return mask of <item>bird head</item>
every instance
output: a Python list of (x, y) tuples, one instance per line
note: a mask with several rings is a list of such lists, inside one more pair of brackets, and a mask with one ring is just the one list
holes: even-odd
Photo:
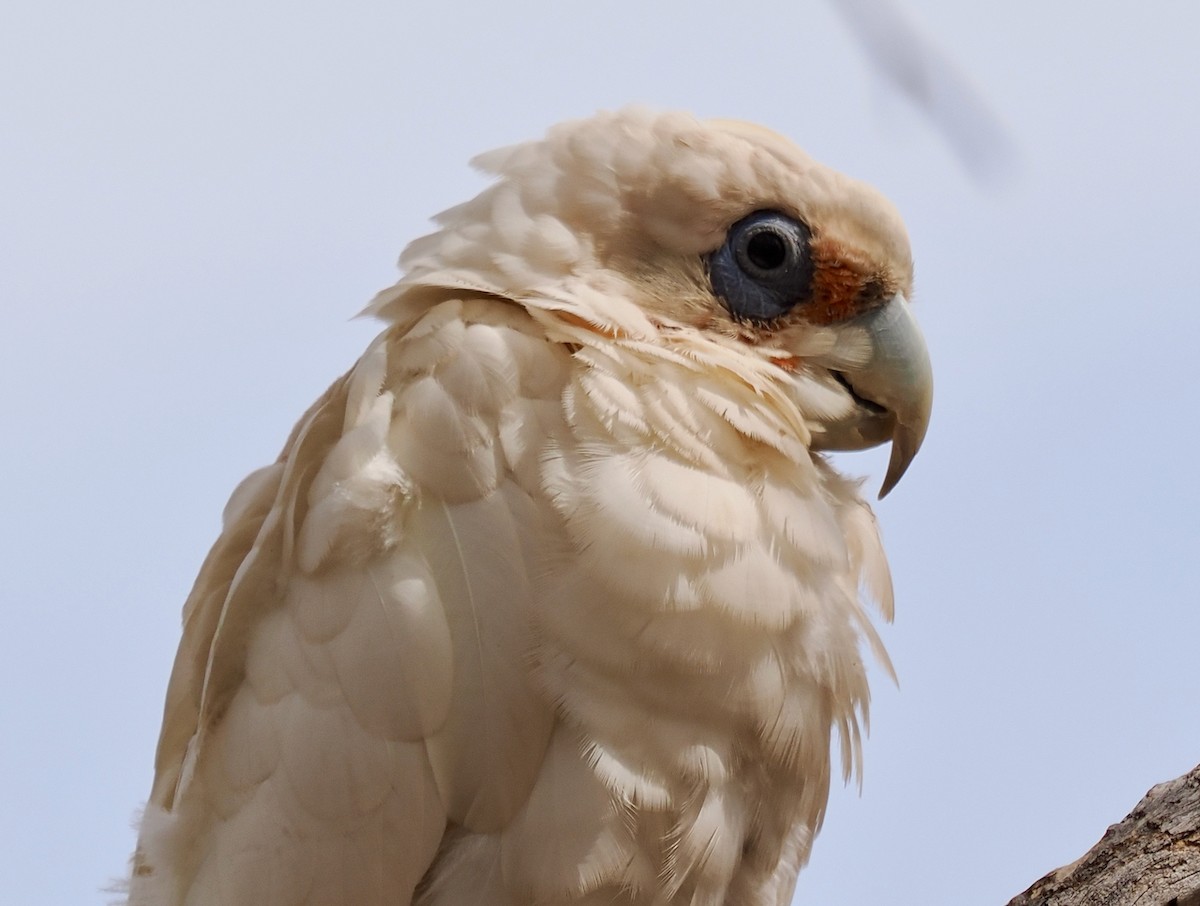
[(473, 163), (501, 179), (477, 198), (438, 217), (439, 231), (410, 245), (400, 259), (407, 275), (393, 288), (379, 295), (369, 310), (393, 320), (446, 293), (471, 291), (514, 301), (543, 316), (564, 342), (626, 344), (719, 361), (740, 379), (762, 393), (782, 394), (799, 415), (797, 431), (812, 450), (857, 450), (892, 441), (891, 459), (879, 496), (889, 493), (907, 469), (924, 440), (932, 404), (932, 377), (926, 344), (910, 310), (913, 262), (905, 228), (895, 208), (876, 190), (817, 163), (787, 140), (761, 126), (632, 108), (557, 126), (543, 140), (484, 154)]

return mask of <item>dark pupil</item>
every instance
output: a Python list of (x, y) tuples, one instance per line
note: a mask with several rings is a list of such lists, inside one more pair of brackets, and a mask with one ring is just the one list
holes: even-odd
[(765, 271), (775, 270), (785, 264), (787, 257), (787, 245), (784, 239), (774, 232), (764, 230), (756, 233), (749, 240), (746, 247), (746, 254), (750, 262), (757, 267)]

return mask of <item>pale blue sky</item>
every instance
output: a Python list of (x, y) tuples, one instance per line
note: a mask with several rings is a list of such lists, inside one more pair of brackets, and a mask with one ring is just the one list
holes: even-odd
[[(1002, 904), (1047, 870), (1079, 856), (1153, 784), (1200, 762), (1200, 498), (1195, 473), (1200, 208), (1200, 16), (1194, 3), (903, 0), (924, 33), (954, 57), (1006, 124), (1021, 161), (1006, 183), (979, 188), (924, 119), (879, 82), (833, 8), (823, 2), (501, 3), (115, 2), (40, 0), (0, 13), (0, 408), (2, 629), (0, 633), (0, 774), (9, 789), (0, 812), (0, 871), (9, 903), (94, 904), (133, 846), (132, 815), (148, 791), (164, 687), (178, 636), (180, 607), (238, 478), (274, 457), (296, 417), (363, 348), (375, 326), (346, 320), (394, 276), (394, 257), (436, 211), (470, 197), (483, 183), (465, 164), (475, 152), (538, 135), (551, 122), (634, 101), (765, 122), (825, 162), (879, 185), (905, 213), (917, 254), (917, 308), (933, 352), (939, 395), (925, 449), (898, 490), (878, 507), (898, 586), (898, 623), (884, 630), (902, 689), (877, 681), (863, 795), (838, 791), (797, 901), (835, 906)], [(843, 460), (877, 485), (884, 459), (872, 453)]]

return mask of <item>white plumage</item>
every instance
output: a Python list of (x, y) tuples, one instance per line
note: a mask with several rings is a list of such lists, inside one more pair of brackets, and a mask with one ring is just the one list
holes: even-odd
[[(478, 158), (499, 180), (479, 197), (440, 216), (436, 233), (412, 243), (400, 259), (406, 275), (369, 307), (387, 326), (361, 360), (304, 415), (278, 460), (239, 485), (184, 611), (184, 633), (168, 691), (154, 784), (133, 863), (133, 906), (383, 906), (531, 906), (535, 904), (786, 904), (821, 821), (829, 786), (831, 732), (839, 734), (846, 773), (857, 765), (868, 694), (860, 649), (864, 642), (882, 656), (863, 592), (890, 618), (891, 585), (871, 510), (816, 451), (895, 441), (889, 488), (919, 447), (929, 410), (928, 360), (904, 302), (912, 280), (907, 238), (892, 208), (870, 189), (819, 166), (781, 138), (756, 127), (630, 110), (556, 127), (545, 139)], [(740, 312), (743, 290), (782, 308), (769, 319)], [(754, 212), (769, 212), (766, 240), (745, 223)]]

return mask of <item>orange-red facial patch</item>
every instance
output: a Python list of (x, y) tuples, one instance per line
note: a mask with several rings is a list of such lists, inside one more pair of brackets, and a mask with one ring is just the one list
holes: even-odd
[(874, 263), (857, 251), (831, 239), (814, 237), (809, 245), (815, 266), (813, 277), (812, 301), (802, 309), (807, 320), (818, 325), (828, 325), (846, 321), (879, 305), (896, 291), (888, 274), (880, 273)]

